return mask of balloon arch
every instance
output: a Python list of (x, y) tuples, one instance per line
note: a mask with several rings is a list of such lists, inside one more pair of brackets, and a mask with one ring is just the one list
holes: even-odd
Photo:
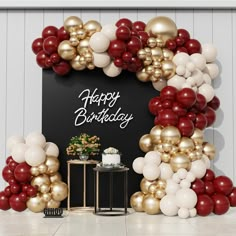
[[(213, 212), (220, 215), (226, 213), (230, 207), (236, 206), (236, 189), (230, 179), (225, 176), (216, 176), (210, 168), (210, 161), (214, 159), (216, 151), (214, 145), (204, 141), (204, 129), (213, 125), (216, 118), (216, 111), (220, 105), (220, 100), (215, 94), (212, 83), (219, 73), (219, 69), (216, 63), (217, 49), (211, 44), (202, 44), (197, 40), (192, 38), (187, 30), (177, 28), (176, 24), (169, 18), (164, 16), (155, 17), (146, 23), (139, 21), (134, 22), (124, 17), (115, 23), (103, 26), (95, 20), (90, 20), (85, 23), (79, 18), (75, 16), (69, 16), (64, 22), (64, 26), (58, 28), (54, 26), (48, 26), (43, 29), (41, 36), (33, 41), (32, 49), (36, 56), (37, 64), (44, 69), (51, 69), (57, 74), (62, 76), (68, 74), (72, 69), (79, 71), (86, 69), (91, 70), (96, 67), (101, 68), (107, 77), (117, 77), (124, 69), (134, 73), (139, 81), (152, 83), (154, 89), (160, 91), (160, 95), (151, 99), (148, 105), (148, 109), (154, 117), (154, 124), (149, 133), (142, 136), (139, 141), (139, 147), (145, 153), (144, 157), (136, 157), (133, 162), (133, 168), (136, 173), (144, 175), (140, 185), (140, 190), (132, 195), (130, 199), (131, 206), (135, 211), (156, 214), (161, 212), (165, 215), (170, 216), (177, 215), (181, 218), (193, 217), (197, 215), (206, 216)], [(33, 171), (31, 166), (31, 173), (34, 177)]]

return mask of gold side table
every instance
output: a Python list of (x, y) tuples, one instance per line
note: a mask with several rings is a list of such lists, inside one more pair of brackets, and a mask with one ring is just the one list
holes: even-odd
[[(86, 161), (78, 160), (70, 160), (68, 161), (67, 162), (67, 175), (68, 191), (67, 206), (67, 210), (70, 211), (72, 210), (81, 212), (86, 211), (93, 211), (94, 209), (94, 207), (88, 206), (86, 204), (86, 170), (87, 165), (97, 165), (99, 162), (95, 160), (84, 160)], [(79, 207), (70, 207), (70, 173), (71, 165), (83, 165), (83, 206)]]

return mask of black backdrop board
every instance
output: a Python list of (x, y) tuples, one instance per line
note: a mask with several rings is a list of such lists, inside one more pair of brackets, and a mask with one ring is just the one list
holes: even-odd
[[(52, 70), (43, 70), (43, 86), (42, 131), (48, 141), (54, 142), (59, 146), (60, 152), (60, 171), (64, 182), (67, 182), (67, 162), (66, 148), (71, 137), (79, 134), (83, 132), (93, 135), (98, 135), (101, 139), (101, 150), (111, 146), (119, 149), (122, 154), (120, 161), (130, 168), (128, 181), (129, 187), (129, 197), (135, 192), (140, 190), (139, 184), (142, 176), (135, 173), (132, 168), (132, 163), (135, 158), (144, 154), (139, 147), (139, 140), (141, 136), (149, 132), (153, 125), (153, 121), (154, 117), (148, 112), (148, 102), (153, 97), (160, 94), (153, 88), (151, 83), (144, 83), (139, 81), (134, 73), (124, 71), (116, 78), (108, 78), (101, 69), (78, 71), (73, 71), (68, 75), (63, 77), (56, 75)], [(79, 166), (73, 166), (71, 173), (71, 206), (75, 206), (82, 203), (82, 168)], [(123, 191), (122, 184), (118, 184), (124, 179), (118, 175), (114, 177), (115, 185), (115, 191), (114, 196), (117, 196), (115, 200), (115, 206), (120, 207), (123, 202)], [(88, 170), (87, 183), (87, 203), (93, 205), (93, 171)], [(110, 117), (110, 121), (103, 122), (102, 118), (98, 121), (86, 122), (85, 120), (91, 118), (91, 113), (102, 116), (106, 113)], [(101, 185), (103, 194), (100, 199), (104, 206), (108, 200), (105, 189), (108, 177), (100, 180), (106, 183)], [(101, 154), (93, 159), (101, 161)], [(99, 104), (98, 97), (103, 99)], [(65, 205), (65, 200), (61, 205)], [(108, 100), (104, 101), (105, 96)]]

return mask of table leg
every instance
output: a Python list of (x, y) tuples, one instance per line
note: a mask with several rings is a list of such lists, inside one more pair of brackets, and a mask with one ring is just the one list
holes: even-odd
[(86, 207), (86, 164), (84, 164), (83, 171), (84, 174), (83, 179), (83, 207)]
[(110, 187), (109, 185), (110, 191), (110, 211), (112, 211), (113, 203), (112, 205), (113, 199), (113, 174), (114, 173), (110, 172)]
[(97, 173), (98, 172), (94, 171), (94, 211), (95, 215), (97, 211)]
[(128, 195), (127, 197), (128, 193), (127, 195), (128, 185), (128, 175), (127, 177), (128, 173), (126, 170), (124, 173), (124, 204), (125, 214), (127, 214), (127, 209), (128, 199)]
[(67, 205), (67, 210), (70, 211), (70, 163), (68, 163), (67, 166), (67, 178), (68, 190)]

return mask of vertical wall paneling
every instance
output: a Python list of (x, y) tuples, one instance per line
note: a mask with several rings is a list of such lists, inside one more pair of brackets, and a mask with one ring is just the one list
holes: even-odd
[(126, 10), (122, 9), (121, 11), (120, 9), (120, 18), (127, 18), (134, 22), (135, 20), (136, 22), (138, 18), (137, 9), (130, 9)]
[(146, 23), (148, 23), (148, 21), (156, 16), (157, 12), (157, 10), (155, 9), (150, 10), (146, 9), (138, 9), (137, 12), (138, 16), (138, 20), (140, 20)]
[(119, 17), (119, 10), (111, 9), (113, 10), (100, 10), (100, 18), (102, 26), (106, 25), (107, 24), (114, 24), (118, 21)]
[(83, 21), (85, 23), (90, 20), (95, 20), (99, 22), (100, 22), (100, 10), (95, 10), (90, 9), (86, 10), (82, 10), (81, 13), (81, 18)]
[(61, 10), (44, 10), (44, 27), (49, 26), (47, 25), (52, 25), (57, 27), (61, 27), (63, 25), (64, 19), (63, 11)]
[(190, 9), (186, 10), (178, 10), (180, 9), (176, 10), (176, 23), (178, 28), (183, 28), (189, 31), (189, 32), (192, 38), (193, 37), (194, 27), (193, 29), (194, 22), (193, 24), (194, 14), (193, 10)]
[(68, 10), (64, 10), (63, 13), (63, 19), (65, 20), (67, 17), (72, 16), (76, 16), (80, 18), (81, 18), (81, 10), (77, 10), (71, 9), (72, 10), (66, 9)]

